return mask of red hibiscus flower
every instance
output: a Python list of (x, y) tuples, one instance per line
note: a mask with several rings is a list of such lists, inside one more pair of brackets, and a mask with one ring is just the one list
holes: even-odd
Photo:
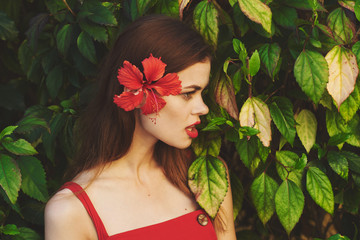
[(126, 88), (122, 94), (114, 96), (114, 103), (126, 111), (130, 111), (142, 104), (143, 104), (141, 108), (143, 114), (158, 113), (166, 104), (165, 100), (161, 98), (161, 96), (176, 95), (181, 92), (181, 82), (176, 73), (169, 73), (164, 76), (166, 64), (161, 61), (160, 58), (155, 58), (150, 53), (150, 57), (143, 60), (142, 63), (146, 80), (143, 79), (143, 74), (138, 68), (127, 61), (124, 61), (122, 68), (119, 68), (117, 77), (120, 84)]

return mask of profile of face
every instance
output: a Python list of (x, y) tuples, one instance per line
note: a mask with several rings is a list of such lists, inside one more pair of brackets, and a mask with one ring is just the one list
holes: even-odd
[[(196, 63), (177, 73), (181, 82), (182, 88), (181, 93), (177, 95), (164, 96), (163, 98), (166, 102), (165, 107), (160, 110), (156, 116), (156, 113), (147, 115), (139, 114), (138, 133), (144, 135), (143, 137), (149, 138), (155, 141), (159, 140), (171, 146), (181, 149), (189, 147), (193, 138), (197, 137), (197, 131), (195, 126), (200, 123), (200, 116), (208, 113), (208, 108), (203, 101), (202, 96), (202, 92), (209, 82), (210, 68), (210, 60)], [(156, 123), (154, 123), (154, 118), (156, 118)]]

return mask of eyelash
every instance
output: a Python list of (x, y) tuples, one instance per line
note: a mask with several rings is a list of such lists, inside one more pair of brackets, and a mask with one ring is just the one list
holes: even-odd
[(188, 92), (182, 93), (183, 98), (186, 100), (190, 100), (192, 96), (193, 93), (194, 95), (195, 91), (190, 91), (192, 92)]

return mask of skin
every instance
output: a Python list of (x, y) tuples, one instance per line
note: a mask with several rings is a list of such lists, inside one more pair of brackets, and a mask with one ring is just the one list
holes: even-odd
[[(209, 82), (210, 61), (197, 63), (178, 73), (179, 78), (182, 82), (182, 91), (180, 95), (164, 97), (166, 104), (156, 117), (156, 125), (149, 119), (156, 116), (147, 115), (137, 114), (135, 130), (133, 140), (128, 153), (123, 157), (107, 165), (89, 186), (88, 185), (96, 173), (97, 169), (82, 172), (73, 181), (84, 187), (104, 224), (109, 236), (119, 233), (166, 221), (194, 211), (199, 207), (193, 198), (185, 194), (167, 180), (161, 168), (152, 157), (155, 143), (160, 140), (172, 146), (179, 148), (186, 148), (190, 145), (192, 140), (187, 134), (185, 129), (199, 120), (201, 115), (207, 114), (208, 108), (204, 103), (200, 94)], [(49, 240), (66, 239), (70, 240), (97, 239), (96, 232), (92, 222), (83, 206), (70, 190), (65, 189), (56, 193), (46, 205), (45, 214), (45, 239)], [(220, 231), (215, 229), (219, 240), (236, 240), (232, 214), (232, 201), (230, 187), (222, 205), (225, 213), (226, 231)]]

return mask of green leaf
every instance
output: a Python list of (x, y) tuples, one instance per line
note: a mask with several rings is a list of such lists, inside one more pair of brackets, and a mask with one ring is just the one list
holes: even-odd
[(299, 186), (301, 186), (301, 181), (302, 177), (303, 169), (297, 169), (297, 164), (299, 161), (299, 157), (296, 153), (289, 151), (277, 151), (276, 154), (276, 159), (280, 162), (276, 164), (276, 168), (279, 175), (282, 180), (289, 179), (291, 180)]
[(346, 158), (348, 163), (349, 169), (359, 174), (360, 174), (360, 156), (352, 152), (344, 151), (342, 151), (341, 154), (343, 156)]
[(90, 36), (90, 35), (83, 31), (82, 31), (78, 37), (77, 41), (77, 45), (80, 52), (83, 56), (91, 62), (95, 64), (96, 64), (96, 55), (95, 46), (93, 41)]
[(78, 15), (78, 17), (82, 15), (85, 15), (90, 21), (103, 25), (115, 26), (117, 23), (116, 19), (112, 13), (109, 9), (102, 5), (100, 1), (88, 0), (86, 2), (85, 0), (81, 10)]
[(255, 179), (251, 185), (250, 189), (250, 193), (252, 198), (259, 217), (263, 224), (265, 225), (275, 212), (275, 195), (277, 190), (279, 186), (276, 181), (269, 176), (264, 172)]
[(47, 158), (53, 161), (55, 157), (56, 139), (58, 135), (63, 129), (64, 126), (66, 122), (66, 115), (63, 113), (59, 113), (54, 116), (50, 123), (50, 133), (46, 131), (43, 135), (43, 144)]
[(354, 172), (353, 171), (351, 175), (354, 182), (357, 187), (360, 188), (360, 174), (358, 174)]
[(22, 191), (31, 197), (43, 202), (46, 202), (48, 199), (48, 194), (47, 190), (45, 172), (41, 163), (37, 158), (28, 156), (26, 157), (20, 157), (17, 162), (21, 171), (22, 179), (22, 183), (21, 187)]
[(358, 115), (354, 115), (354, 116), (349, 122), (345, 122), (345, 121), (337, 111), (331, 111), (327, 110), (326, 113), (326, 124), (329, 135), (331, 137), (337, 134), (342, 133), (349, 133), (352, 135), (345, 142), (349, 144), (358, 147), (360, 147), (360, 119)]
[(295, 22), (298, 17), (296, 9), (283, 6), (279, 6), (281, 7), (275, 8), (273, 10), (273, 18), (275, 22), (281, 26), (288, 28), (295, 28), (296, 26)]
[(326, 11), (326, 9), (316, 0), (287, 0), (283, 3), (291, 7), (293, 7), (304, 10), (311, 10), (315, 9), (319, 11)]
[(360, 21), (360, 0), (355, 0), (355, 4), (354, 9), (355, 15), (358, 21)]
[(339, 109), (339, 111), (344, 120), (347, 122), (351, 120), (353, 118), (360, 106), (360, 81), (357, 81), (357, 82), (353, 91), (349, 96), (341, 105)]
[(351, 145), (356, 147), (360, 147), (360, 120), (359, 115), (356, 115), (346, 124), (340, 127), (345, 127), (345, 129), (342, 129), (342, 131), (352, 133), (352, 134), (346, 142), (347, 143)]
[(338, 134), (337, 134), (331, 137), (330, 138), (328, 142), (328, 145), (333, 146), (335, 146), (343, 143), (352, 135), (349, 133), (340, 133)]
[(245, 126), (252, 127), (259, 130), (261, 132), (257, 135), (265, 147), (268, 147), (270, 145), (271, 137), (271, 121), (270, 112), (267, 105), (263, 101), (256, 97), (251, 97), (253, 98), (248, 98), (242, 107), (239, 115), (240, 125)]
[(39, 41), (39, 39), (44, 28), (49, 18), (49, 14), (47, 13), (39, 13), (31, 18), (29, 22), (30, 27), (28, 29), (26, 32), (27, 37), (28, 39), (29, 45), (33, 50), (37, 49)]
[(222, 117), (218, 117), (216, 118), (212, 118), (208, 124), (205, 128), (201, 129), (201, 131), (205, 131), (220, 130), (220, 128), (216, 126), (222, 125), (226, 123), (227, 119)]
[(161, 14), (169, 15), (170, 16), (177, 17), (180, 15), (179, 8), (180, 10), (179, 1), (177, 0), (158, 0), (158, 2), (155, 6), (155, 12)]
[(79, 24), (82, 30), (86, 32), (97, 41), (102, 42), (107, 42), (108, 40), (108, 35), (105, 27), (101, 26), (100, 26), (97, 24), (91, 23), (87, 21), (80, 21)]
[(280, 46), (276, 43), (269, 44), (267, 43), (260, 47), (259, 51), (261, 62), (265, 67), (265, 71), (273, 80), (278, 71), (278, 66), (280, 63), (280, 56), (281, 50)]
[(332, 236), (327, 239), (328, 240), (349, 240), (351, 239), (346, 236), (344, 236), (340, 234), (336, 234)]
[(354, 215), (358, 215), (359, 208), (360, 204), (360, 189), (358, 189), (355, 185), (351, 185), (346, 188), (344, 188), (343, 200), (343, 204), (344, 210)]
[(18, 57), (22, 70), (26, 73), (28, 72), (31, 66), (34, 56), (34, 54), (31, 48), (30, 48), (27, 40), (24, 40), (20, 46), (18, 50)]
[(327, 176), (321, 170), (316, 167), (309, 167), (307, 172), (306, 179), (306, 188), (313, 200), (321, 207), (326, 211), (331, 214), (335, 213), (334, 212), (334, 195), (332, 189), (331, 183)]
[(288, 142), (289, 142), (292, 146), (294, 141), (296, 132), (295, 125), (295, 121), (293, 115), (293, 107), (291, 102), (288, 98), (282, 97), (277, 97), (272, 100), (274, 101), (269, 105), (270, 112), (272, 119), (282, 135), (285, 137)]
[(357, 63), (360, 63), (360, 41), (357, 42), (353, 45), (351, 51), (352, 49), (352, 51), (356, 57), (357, 61)]
[(299, 158), (294, 167), (297, 170), (302, 170), (306, 167), (307, 163), (308, 159), (307, 161), (307, 156), (303, 153), (301, 157), (302, 158)]
[(218, 13), (214, 5), (211, 1), (203, 0), (195, 7), (194, 12), (194, 25), (196, 29), (200, 32), (207, 42), (214, 46), (218, 45), (217, 44), (218, 32), (219, 32), (218, 21), (217, 16), (218, 18)]
[(59, 30), (56, 36), (57, 47), (60, 53), (66, 56), (71, 43), (72, 43), (73, 37), (73, 26), (70, 24), (66, 24)]
[(6, 225), (2, 227), (2, 233), (4, 233), (6, 235), (16, 235), (20, 233), (16, 225), (14, 224), (6, 224)]
[(226, 169), (222, 161), (215, 157), (211, 156), (204, 156), (196, 159), (192, 164), (189, 169), (188, 174), (188, 183), (191, 190), (194, 194), (196, 200), (203, 209), (208, 213), (211, 218), (215, 218), (227, 192), (228, 187), (228, 183)]
[(140, 16), (144, 15), (144, 14), (150, 7), (154, 5), (157, 1), (151, 0), (136, 0), (138, 12)]
[(221, 137), (216, 133), (212, 134), (201, 134), (195, 139), (194, 139), (192, 143), (192, 147), (197, 157), (198, 156), (203, 156), (210, 155), (215, 157), (219, 156), (221, 145)]
[(254, 158), (255, 154), (257, 150), (257, 142), (255, 138), (256, 137), (250, 137), (250, 139), (245, 138), (238, 140), (235, 144), (235, 146), (240, 156), (240, 158), (244, 164), (247, 168), (250, 168), (251, 163)]
[(300, 140), (308, 153), (309, 153), (313, 145), (315, 144), (317, 127), (317, 121), (314, 115), (311, 111), (304, 109), (296, 116), (296, 119), (295, 119), (298, 124), (297, 126), (296, 124), (296, 130)]
[(49, 127), (47, 122), (43, 119), (29, 115), (30, 116), (26, 116), (19, 121), (18, 123), (18, 127), (15, 131), (18, 133), (26, 133), (31, 131), (38, 127), (42, 127), (48, 130), (49, 132)]
[(244, 138), (243, 137), (243, 135), (248, 136), (254, 136), (261, 132), (257, 129), (251, 127), (243, 126), (244, 127), (240, 127), (238, 131), (239, 133), (240, 139)]
[(244, 197), (244, 190), (241, 182), (239, 178), (234, 174), (230, 174), (231, 189), (232, 193), (233, 201), (233, 206), (234, 220), (235, 220), (240, 210), (241, 210)]
[(13, 21), (7, 17), (7, 15), (3, 12), (0, 11), (0, 40), (7, 41), (5, 40), (10, 40), (16, 38), (18, 34), (18, 30), (16, 28), (14, 21)]
[(233, 46), (234, 51), (238, 54), (240, 54), (241, 50), (242, 50), (240, 46), (242, 44), (243, 46), (243, 43), (238, 39), (235, 38), (232, 40)]
[(327, 24), (330, 28), (333, 33), (334, 37), (334, 41), (335, 40), (340, 44), (347, 44), (351, 43), (354, 34), (355, 28), (353, 24), (348, 18), (345, 13), (345, 12), (342, 8), (338, 8), (334, 10), (328, 15), (327, 22)]
[(328, 52), (325, 58), (328, 63), (329, 69), (329, 81), (327, 85), (327, 89), (329, 93), (335, 101), (339, 109), (342, 103), (346, 100), (353, 91), (354, 90), (359, 70), (355, 56), (350, 50), (340, 46), (335, 46)]
[(259, 139), (258, 140), (258, 154), (260, 158), (263, 162), (264, 163), (265, 163), (271, 151), (270, 147), (267, 147), (263, 146), (263, 145)]
[(2, 143), (5, 149), (12, 153), (16, 155), (33, 155), (38, 153), (32, 145), (24, 139), (19, 139), (15, 141), (11, 139), (5, 139)]
[(343, 156), (340, 152), (330, 151), (329, 151), (327, 156), (330, 167), (341, 177), (346, 180), (348, 179), (348, 173), (349, 169), (348, 166), (348, 162), (345, 156)]
[(260, 67), (260, 59), (259, 54), (257, 50), (255, 50), (255, 51), (252, 55), (249, 61), (249, 72), (251, 76), (255, 76), (258, 71), (259, 71)]
[(38, 233), (37, 233), (33, 230), (29, 228), (25, 227), (22, 227), (18, 228), (19, 232), (20, 232), (19, 234), (14, 236), (13, 240), (40, 240), (42, 239)]
[(63, 82), (63, 69), (61, 65), (57, 65), (51, 70), (46, 78), (46, 85), (50, 95), (54, 100), (58, 94), (59, 91), (62, 86)]
[(282, 225), (285, 229), (289, 236), (292, 230), (296, 224), (299, 220), (299, 219), (302, 214), (304, 206), (304, 196), (301, 190), (295, 183), (290, 180), (285, 179), (280, 186), (276, 193), (275, 198), (275, 204), (276, 212)]
[(5, 136), (11, 135), (18, 126), (9, 126), (5, 128), (0, 132), (0, 140), (3, 139), (4, 135)]
[(10, 156), (2, 154), (0, 154), (0, 184), (1, 186), (4, 190), (11, 203), (15, 204), (18, 196), (18, 191), (20, 190), (21, 180), (21, 174), (19, 169), (15, 162)]
[(326, 87), (329, 77), (329, 71), (328, 65), (325, 59), (320, 53), (308, 50), (303, 50), (297, 59), (294, 66), (294, 74), (297, 82), (301, 88), (310, 99), (316, 104), (318, 103), (322, 96)]
[(259, 0), (238, 0), (239, 5), (242, 12), (251, 20), (257, 23), (262, 25), (263, 29), (267, 32), (271, 34), (272, 33), (271, 29), (272, 19), (272, 13), (270, 8), (265, 4)]
[(310, 42), (313, 46), (317, 48), (321, 48), (322, 46), (321, 42), (320, 41), (313, 38), (310, 38)]

